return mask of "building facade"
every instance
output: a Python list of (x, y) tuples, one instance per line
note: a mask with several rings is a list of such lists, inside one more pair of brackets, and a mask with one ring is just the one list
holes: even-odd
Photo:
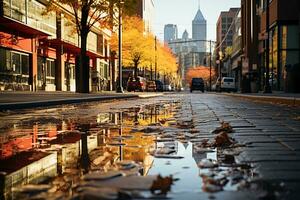
[[(76, 58), (80, 53), (80, 40), (76, 31), (75, 25), (71, 20), (73, 16), (71, 11), (57, 5), (61, 12), (48, 12), (45, 16), (46, 5), (46, 1), (40, 0), (1, 0), (0, 15), (0, 90), (20, 90), (35, 91), (39, 90), (50, 91), (75, 91), (76, 85), (75, 80)], [(90, 88), (96, 91), (103, 89), (109, 89), (110, 80), (109, 67), (109, 46), (108, 42), (111, 35), (110, 31), (106, 30), (101, 30), (94, 26), (88, 36), (87, 53), (90, 59), (90, 78)]]
[(141, 18), (142, 18), (145, 24), (145, 31), (148, 32), (153, 32), (153, 25), (155, 14), (154, 16), (155, 7), (154, 0), (138, 0), (137, 3), (137, 15)]
[[(288, 92), (300, 92), (300, 89), (298, 81), (300, 78), (300, 44), (299, 40), (300, 28), (300, 2), (297, 0), (283, 1), (285, 0), (273, 0), (271, 1), (261, 0), (257, 2), (258, 14), (258, 22), (259, 28), (258, 33), (259, 39), (258, 53), (259, 51), (258, 64), (258, 73), (260, 77), (260, 82), (257, 84), (262, 88), (265, 84), (265, 79), (266, 67), (269, 67), (269, 83), (272, 90), (276, 90)], [(267, 38), (269, 41), (269, 63), (266, 63), (266, 54), (267, 52), (266, 43)], [(267, 27), (267, 6), (269, 10), (269, 17), (268, 21), (269, 27)]]
[(164, 31), (164, 43), (166, 44), (171, 41), (174, 40), (178, 39), (178, 32), (177, 25), (173, 24), (167, 24), (166, 26), (165, 24)]
[(233, 24), (233, 19), (236, 17), (237, 13), (240, 9), (241, 8), (230, 8), (229, 11), (222, 11), (218, 19), (216, 27), (217, 27), (216, 32), (217, 33), (216, 36), (217, 48), (218, 46), (217, 51), (221, 51), (224, 52), (226, 48), (227, 47), (232, 46), (233, 36), (234, 25)]
[(232, 52), (230, 60), (230, 63), (228, 71), (229, 71), (229, 76), (233, 77), (235, 78), (237, 90), (239, 91), (241, 90), (242, 74), (242, 50), (241, 46), (242, 41), (241, 22), (241, 9), (233, 20), (234, 26), (233, 35)]
[(300, 78), (300, 68), (299, 64), (300, 52), (299, 36), (300, 24), (300, 14), (299, 10), (300, 4), (299, 0), (291, 0), (288, 2), (281, 0), (261, 0), (257, 1), (253, 0), (242, 0), (242, 47), (243, 51), (242, 66), (244, 92), (269, 91), (265, 88), (271, 87), (271, 90), (275, 90), (289, 92), (300, 92), (298, 81)]

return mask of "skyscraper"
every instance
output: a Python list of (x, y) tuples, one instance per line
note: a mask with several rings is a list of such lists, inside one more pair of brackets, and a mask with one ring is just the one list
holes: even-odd
[(178, 37), (178, 32), (177, 25), (173, 24), (167, 24), (166, 26), (165, 24), (164, 31), (164, 42), (167, 43), (172, 40), (176, 40)]
[(207, 25), (206, 20), (203, 15), (200, 9), (200, 5), (199, 8), (197, 12), (195, 17), (192, 22), (192, 39), (195, 40), (204, 40), (202, 41), (198, 41), (196, 42), (197, 46), (197, 52), (206, 52), (206, 45), (207, 33), (206, 35)]

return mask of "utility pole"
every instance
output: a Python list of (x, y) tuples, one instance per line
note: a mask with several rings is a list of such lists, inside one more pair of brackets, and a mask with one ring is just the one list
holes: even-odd
[[(270, 50), (269, 45), (269, 35), (270, 37), (269, 30), (269, 17), (270, 13), (269, 8), (269, 0), (266, 0), (266, 31), (267, 35), (266, 46), (266, 51), (265, 49), (266, 55), (266, 59), (265, 63), (266, 67), (266, 75), (265, 82), (264, 93), (272, 93), (272, 90), (269, 81), (270, 77), (269, 70), (269, 64), (270, 60), (269, 55)], [(273, 80), (273, 77), (272, 78)]]
[(212, 45), (211, 47), (212, 43), (211, 45), (212, 41), (211, 40), (209, 41), (210, 45), (210, 52), (209, 57), (210, 61), (209, 59), (210, 74), (209, 82), (210, 84), (210, 92), (212, 89), (212, 70), (211, 72), (212, 69), (212, 65), (211, 67), (212, 61), (212, 57), (211, 59), (212, 55)]
[(118, 40), (119, 38), (118, 49), (118, 58), (119, 74), (119, 82), (117, 90), (117, 93), (124, 93), (122, 83), (122, 10), (123, 0), (119, 0), (119, 29), (118, 31), (119, 35)]
[(155, 35), (155, 71), (154, 69), (155, 73), (154, 76), (156, 81), (157, 79), (157, 38)]

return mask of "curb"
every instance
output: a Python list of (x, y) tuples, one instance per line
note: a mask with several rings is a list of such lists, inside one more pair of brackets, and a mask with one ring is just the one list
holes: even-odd
[(223, 96), (224, 95), (241, 98), (254, 100), (267, 103), (275, 103), (288, 105), (295, 106), (300, 106), (300, 98), (292, 97), (288, 97), (270, 96), (262, 96), (252, 95), (234, 94), (225, 94), (224, 92)]
[(139, 98), (139, 96), (137, 95), (129, 95), (125, 96), (110, 96), (92, 97), (82, 98), (62, 99), (46, 101), (35, 101), (29, 102), (9, 103), (1, 103), (0, 106), (0, 111), (11, 110), (24, 109), (40, 107), (44, 107), (61, 105), (70, 104), (76, 104), (85, 102), (104, 101), (111, 100), (128, 99)]

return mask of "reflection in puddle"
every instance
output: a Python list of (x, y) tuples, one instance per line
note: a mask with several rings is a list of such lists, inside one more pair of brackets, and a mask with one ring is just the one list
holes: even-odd
[[(171, 103), (166, 105), (155, 104), (121, 110), (116, 112), (100, 113), (87, 117), (71, 110), (70, 113), (62, 109), (59, 117), (57, 110), (47, 110), (44, 115), (39, 111), (23, 116), (17, 116), (11, 122), (7, 121), (4, 127), (2, 123), (2, 128), (0, 138), (0, 158), (1, 186), (1, 194), (5, 193), (7, 199), (12, 198), (11, 193), (11, 189), (16, 186), (31, 183), (50, 183), (56, 186), (57, 191), (72, 193), (72, 185), (76, 184), (82, 175), (94, 170), (101, 171), (107, 171), (115, 167), (117, 162), (123, 160), (133, 160), (143, 167), (138, 171), (142, 175), (148, 174), (153, 162), (153, 157), (148, 153), (155, 149), (154, 137), (148, 136), (144, 136), (142, 132), (131, 133), (132, 127), (160, 124), (159, 120), (164, 120), (173, 117), (177, 103)], [(5, 116), (7, 120), (11, 116)], [(162, 126), (167, 126), (167, 124), (162, 124)]]
[[(5, 194), (5, 199), (15, 199), (12, 189), (22, 185), (38, 183), (51, 185), (51, 191), (56, 194), (61, 193), (68, 196), (72, 196), (76, 193), (75, 188), (82, 179), (83, 175), (92, 172), (107, 172), (113, 170), (121, 171), (129, 175), (153, 175), (172, 176), (179, 180), (174, 183), (172, 191), (167, 195), (171, 197), (179, 193), (202, 192), (202, 179), (199, 175), (204, 172), (209, 172), (209, 170), (199, 169), (198, 164), (203, 158), (217, 160), (217, 150), (201, 153), (196, 153), (191, 139), (200, 140), (195, 137), (200, 134), (193, 129), (192, 120), (186, 117), (179, 118), (182, 104), (175, 101), (165, 101), (152, 104), (146, 104), (134, 107), (124, 108), (115, 108), (101, 112), (97, 105), (87, 104), (75, 107), (67, 108), (40, 110), (22, 115), (6, 115), (4, 122), (0, 123), (1, 130), (0, 141), (0, 182), (1, 194)], [(164, 151), (169, 151), (166, 158)]]

